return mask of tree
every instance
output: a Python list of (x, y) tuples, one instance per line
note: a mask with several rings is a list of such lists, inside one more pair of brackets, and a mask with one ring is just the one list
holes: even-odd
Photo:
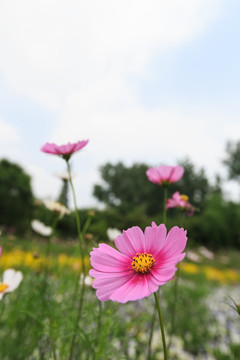
[(14, 227), (19, 231), (24, 231), (29, 225), (31, 219), (33, 208), (33, 196), (30, 182), (30, 178), (18, 164), (12, 163), (5, 159), (0, 160), (0, 224), (3, 225)]
[(127, 167), (121, 162), (116, 164), (112, 164), (108, 163), (100, 168), (101, 176), (104, 182), (104, 185), (95, 185), (94, 187), (93, 194), (97, 199), (105, 204), (110, 207), (114, 207), (118, 206), (131, 208), (132, 207), (143, 205), (147, 202), (151, 193), (152, 187), (148, 180), (146, 176), (146, 171), (149, 167), (145, 164), (135, 164), (131, 167)]
[[(94, 185), (93, 195), (101, 202), (111, 208), (117, 207), (124, 212), (129, 211), (138, 206), (143, 207), (148, 215), (152, 215), (160, 213), (162, 210), (163, 194), (162, 187), (152, 183), (148, 179), (146, 175), (146, 171), (150, 166), (146, 164), (134, 164), (127, 168), (123, 163), (120, 162), (116, 164), (107, 163), (100, 168), (101, 176), (103, 180), (103, 185)], [(202, 208), (207, 196), (210, 191), (210, 186), (206, 177), (203, 169), (196, 170), (194, 166), (187, 158), (179, 163), (184, 167), (185, 171), (183, 178), (178, 182), (169, 186), (169, 196), (176, 191), (188, 195), (191, 202), (197, 207)]]
[(226, 153), (227, 153), (226, 157), (223, 161), (223, 163), (227, 166), (228, 170), (228, 178), (231, 180), (236, 180), (240, 183), (240, 141), (236, 142), (237, 143), (231, 142), (229, 141), (226, 146)]

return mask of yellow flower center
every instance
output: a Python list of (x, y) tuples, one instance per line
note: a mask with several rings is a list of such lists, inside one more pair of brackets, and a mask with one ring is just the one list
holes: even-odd
[(151, 254), (143, 253), (137, 253), (133, 258), (132, 264), (132, 268), (135, 272), (144, 274), (149, 272), (151, 269), (155, 261)]
[(0, 293), (4, 292), (9, 286), (7, 284), (1, 283), (0, 284)]
[(186, 195), (182, 194), (181, 196), (180, 194), (180, 199), (187, 202), (189, 201), (189, 197)]

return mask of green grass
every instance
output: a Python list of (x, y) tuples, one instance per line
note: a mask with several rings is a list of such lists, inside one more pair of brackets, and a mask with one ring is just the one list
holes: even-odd
[[(71, 340), (75, 330), (75, 322), (79, 301), (79, 295), (76, 291), (76, 285), (79, 279), (79, 272), (70, 267), (59, 266), (55, 264), (46, 271), (20, 265), (16, 270), (21, 269), (24, 274), (24, 279), (16, 291), (5, 296), (0, 305), (0, 360), (7, 360), (56, 360), (67, 360), (70, 352)], [(145, 360), (150, 328), (150, 323), (154, 306), (154, 296), (139, 301), (122, 304), (111, 302), (100, 303), (96, 298), (94, 289), (87, 287), (81, 322), (78, 327), (76, 335), (76, 342), (73, 359), (124, 360)], [(209, 325), (217, 327), (217, 320), (215, 316), (210, 310), (207, 302), (208, 296), (214, 290), (221, 287), (221, 283), (208, 281), (202, 273), (194, 274), (181, 273), (178, 298), (176, 306), (176, 319), (173, 343), (175, 338), (181, 342), (181, 348), (175, 354), (174, 345), (170, 359), (186, 360), (186, 354), (194, 359), (198, 356), (210, 353), (218, 360), (225, 360), (224, 355), (217, 347), (211, 348), (211, 344), (221, 342), (222, 338), (219, 333), (210, 331)], [(1, 238), (1, 245), (4, 249), (4, 253), (10, 253), (17, 248), (27, 252), (38, 253), (41, 258), (45, 255), (47, 245), (46, 241), (32, 238), (26, 239), (17, 239)], [(171, 281), (161, 288), (161, 303), (167, 336), (171, 331), (171, 315), (174, 299), (174, 281)], [(78, 241), (70, 243), (58, 240), (53, 242), (51, 249), (51, 258), (56, 260), (59, 254), (65, 254), (73, 258), (78, 252)], [(222, 264), (222, 253), (217, 254), (214, 261), (204, 260), (204, 266), (209, 265), (222, 269), (232, 268), (239, 268), (237, 260), (238, 252), (224, 252), (224, 256), (229, 256), (229, 264)], [(153, 342), (152, 360), (162, 360), (161, 340), (157, 322), (156, 324), (156, 335)], [(239, 355), (239, 347), (235, 344), (229, 344), (231, 359), (236, 360), (235, 353)], [(87, 243), (87, 247), (91, 249), (91, 244)]]

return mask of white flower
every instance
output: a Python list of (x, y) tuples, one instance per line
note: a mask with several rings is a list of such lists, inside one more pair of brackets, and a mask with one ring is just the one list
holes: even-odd
[(46, 199), (42, 201), (43, 202), (46, 208), (54, 212), (59, 213), (61, 219), (66, 214), (70, 214), (71, 210), (66, 207), (62, 204), (58, 202)]
[(208, 249), (204, 247), (200, 247), (199, 249), (199, 253), (203, 256), (210, 260), (213, 260), (215, 256), (213, 252), (209, 251)]
[(32, 229), (36, 232), (43, 236), (50, 236), (52, 232), (52, 228), (48, 226), (47, 226), (38, 220), (33, 220), (31, 223)]
[(107, 231), (107, 235), (110, 241), (114, 241), (115, 240), (117, 236), (121, 235), (121, 231), (115, 228), (108, 228)]
[(84, 282), (86, 286), (92, 286), (93, 280), (93, 278), (91, 276), (87, 275), (84, 277), (84, 274), (82, 274), (81, 273), (80, 278), (79, 282), (81, 286), (83, 284), (83, 280), (84, 278)]
[(23, 278), (23, 276), (21, 272), (20, 271), (16, 271), (13, 269), (8, 269), (4, 271), (3, 275), (2, 282), (0, 282), (0, 300), (2, 299), (3, 295), (7, 293), (12, 292), (18, 287), (21, 282)]
[(198, 254), (195, 253), (191, 251), (187, 251), (187, 258), (190, 260), (198, 263), (202, 261), (201, 260)]

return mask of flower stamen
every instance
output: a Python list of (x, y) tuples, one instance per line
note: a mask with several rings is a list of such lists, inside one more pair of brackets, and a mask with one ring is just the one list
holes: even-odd
[(0, 293), (4, 292), (9, 286), (7, 284), (1, 283), (0, 284)]
[(153, 254), (141, 253), (136, 253), (136, 256), (133, 257), (132, 266), (132, 268), (135, 272), (144, 274), (149, 272), (151, 269), (155, 261), (155, 260), (152, 255)]
[(180, 195), (180, 200), (182, 200), (188, 202), (189, 202), (189, 197), (187, 195), (183, 194)]

